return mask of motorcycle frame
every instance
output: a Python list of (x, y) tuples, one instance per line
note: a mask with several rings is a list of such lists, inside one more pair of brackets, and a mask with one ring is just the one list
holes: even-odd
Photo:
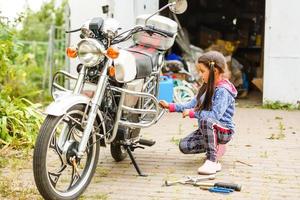
[[(114, 86), (110, 86), (110, 90), (120, 93), (120, 98), (116, 115), (114, 122), (114, 127), (111, 136), (107, 139), (105, 136), (105, 143), (109, 144), (115, 139), (119, 125), (131, 128), (145, 128), (151, 126), (156, 123), (164, 114), (164, 110), (160, 109), (157, 98), (153, 94), (149, 94), (144, 92), (137, 92)], [(100, 74), (95, 93), (93, 97), (88, 104), (90, 108), (87, 114), (87, 119), (85, 123), (82, 139), (79, 144), (77, 157), (81, 158), (84, 154), (87, 144), (89, 138), (92, 131), (94, 122), (97, 115), (99, 115), (99, 108), (103, 100), (104, 92), (107, 87), (108, 83), (108, 77), (107, 73), (108, 67), (112, 65), (112, 60), (108, 59), (107, 60), (102, 69)], [(137, 123), (130, 122), (121, 119), (123, 111), (128, 113), (141, 114), (144, 116), (148, 114), (155, 115), (150, 121), (141, 121)], [(142, 91), (146, 91), (147, 86), (152, 82), (156, 83), (146, 92), (150, 92), (155, 89), (158, 90), (158, 85), (157, 78), (160, 70), (163, 65), (163, 63), (159, 66), (154, 66), (155, 71), (150, 75), (150, 77), (143, 86)], [(80, 95), (85, 81), (86, 71), (87, 67), (83, 66), (80, 71), (76, 82), (74, 90), (72, 91), (73, 95)], [(140, 98), (139, 108), (132, 108), (124, 105), (125, 95), (132, 95)], [(65, 134), (61, 134), (58, 141), (59, 146), (63, 146), (65, 139)], [(53, 87), (66, 91), (61, 87), (60, 87), (53, 81)], [(60, 72), (73, 79), (75, 77), (65, 72)], [(143, 101), (144, 97), (145, 98), (149, 99), (145, 102)], [(104, 137), (106, 134), (104, 132)]]

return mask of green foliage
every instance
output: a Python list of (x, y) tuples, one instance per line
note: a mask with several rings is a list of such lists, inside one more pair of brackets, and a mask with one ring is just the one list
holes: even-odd
[(2, 96), (17, 97), (25, 97), (31, 99), (36, 99), (40, 91), (42, 79), (41, 78), (42, 70), (37, 65), (32, 54), (28, 53), (23, 53), (20, 48), (22, 45), (13, 41), (13, 37), (15, 33), (10, 30), (6, 25), (0, 24), (0, 74), (0, 92)]
[(47, 52), (48, 33), (52, 23), (56, 26), (62, 26), (64, 22), (64, 5), (66, 1), (59, 7), (55, 6), (56, 1), (52, 0), (49, 2), (45, 2), (39, 11), (35, 12), (27, 8), (24, 14), (16, 21), (21, 22), (21, 29), (19, 30), (9, 25), (0, 23), (0, 148), (4, 145), (10, 145), (17, 148), (25, 147), (32, 147), (34, 143), (38, 130), (43, 118), (36, 110), (42, 105), (30, 103), (44, 101), (48, 95), (45, 96), (46, 92), (42, 90), (44, 71), (44, 65)]
[(274, 101), (276, 102), (270, 101), (265, 101), (263, 105), (263, 108), (269, 109), (273, 109), (290, 110), (300, 110), (300, 103), (297, 104), (283, 103), (279, 101)]
[(39, 105), (31, 103), (23, 97), (25, 97), (33, 99), (36, 98), (39, 92), (38, 82), (32, 81), (35, 77), (31, 75), (36, 73), (38, 69), (30, 54), (22, 54), (19, 48), (20, 45), (13, 41), (14, 32), (10, 30), (8, 26), (0, 23), (0, 145), (25, 146), (32, 146), (35, 139), (38, 128), (41, 123), (42, 117), (33, 110)]
[(33, 11), (29, 8), (27, 8), (24, 14), (19, 18), (22, 22), (22, 28), (19, 32), (18, 37), (18, 39), (24, 40), (35, 41), (48, 41), (48, 33), (50, 28), (52, 24), (56, 26), (62, 26), (64, 23), (64, 6), (66, 3), (66, 1), (63, 1), (62, 6), (57, 7), (55, 6), (56, 2), (56, 0), (51, 0), (51, 1), (43, 3), (40, 10), (36, 12)]
[(37, 104), (33, 104), (27, 100), (22, 98), (18, 98), (12, 99), (8, 96), (1, 95), (0, 98), (0, 145), (11, 145), (15, 147), (19, 147), (23, 146), (32, 147), (36, 138), (37, 132), (42, 122), (43, 118), (40, 114), (35, 111), (41, 105)]

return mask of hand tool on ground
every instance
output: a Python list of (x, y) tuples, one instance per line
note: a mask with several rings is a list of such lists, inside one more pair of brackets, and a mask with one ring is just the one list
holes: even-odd
[(210, 176), (194, 177), (187, 176), (182, 179), (175, 181), (167, 181), (166, 179), (165, 184), (165, 186), (170, 186), (178, 183), (181, 184), (189, 184), (196, 185), (197, 187), (198, 183), (198, 182), (207, 180), (211, 180), (215, 179), (215, 175), (208, 175)]
[(221, 193), (228, 194), (234, 192), (234, 190), (232, 189), (221, 187), (213, 187), (209, 189), (208, 190), (208, 191), (216, 193)]
[(229, 188), (220, 187), (214, 186), (215, 187), (207, 186), (200, 186), (200, 189), (205, 190), (207, 190), (211, 192), (226, 193), (234, 192), (234, 190)]
[(232, 183), (216, 182), (218, 183), (196, 183), (195, 185), (199, 186), (203, 188), (204, 187), (220, 187), (225, 188), (232, 189), (236, 191), (241, 191), (242, 186), (238, 184)]

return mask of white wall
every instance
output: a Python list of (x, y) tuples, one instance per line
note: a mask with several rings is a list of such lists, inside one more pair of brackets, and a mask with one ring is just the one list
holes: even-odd
[(299, 13), (300, 4), (300, 0), (288, 0), (284, 1), (280, 0), (266, 0), (266, 12), (265, 35), (264, 69), (264, 88), (263, 97), (264, 101), (268, 100), (273, 101), (280, 101), (286, 103), (292, 103), (294, 104), (300, 101), (300, 27), (299, 23), (300, 17), (300, 11)]
[[(94, 17), (105, 17), (107, 16), (102, 13), (102, 6), (108, 4), (107, 0), (92, 0), (86, 1), (70, 0), (68, 1), (70, 8), (70, 16), (71, 30), (77, 29), (81, 27), (86, 21)], [(72, 33), (70, 36), (70, 45), (75, 45), (80, 41), (79, 32), (75, 32), (77, 33)], [(77, 66), (79, 62), (77, 58), (75, 59), (71, 59), (70, 62), (70, 71), (72, 74), (76, 74), (76, 66)]]

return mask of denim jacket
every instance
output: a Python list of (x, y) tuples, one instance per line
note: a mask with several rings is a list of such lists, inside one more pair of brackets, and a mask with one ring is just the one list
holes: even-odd
[[(200, 120), (204, 118), (212, 118), (218, 121), (224, 125), (229, 129), (234, 130), (235, 126), (233, 121), (233, 117), (235, 109), (235, 98), (237, 95), (237, 91), (231, 82), (225, 79), (219, 81), (214, 92), (212, 100), (212, 109), (209, 111), (205, 110), (194, 112), (194, 108), (197, 104), (197, 100), (195, 96), (191, 101), (186, 103), (180, 104), (169, 103), (169, 108), (170, 112), (182, 112), (186, 109), (190, 109), (189, 114), (190, 118), (198, 118), (198, 124)], [(200, 97), (202, 102), (205, 94)]]

